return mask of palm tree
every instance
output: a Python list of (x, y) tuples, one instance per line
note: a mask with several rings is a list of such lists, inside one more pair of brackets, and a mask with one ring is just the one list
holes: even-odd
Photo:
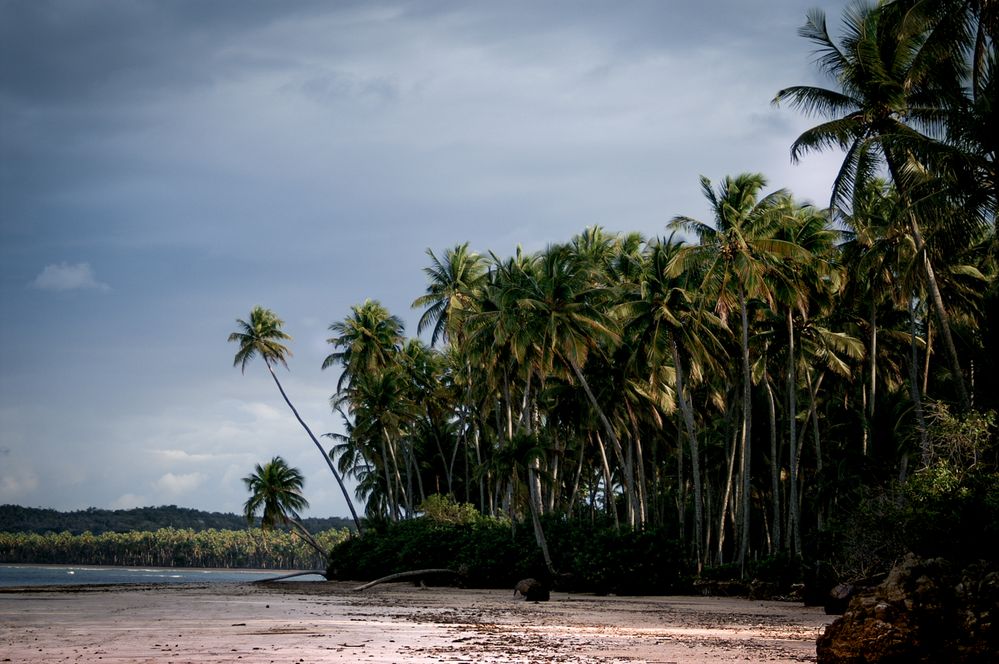
[[(446, 341), (465, 355), (463, 346), (464, 337), (461, 333), (462, 322), (477, 306), (486, 277), (486, 263), (481, 254), (470, 252), (467, 242), (446, 250), (439, 260), (430, 249), (426, 250), (433, 264), (424, 269), (428, 282), (425, 294), (414, 300), (412, 307), (427, 307), (419, 321), (417, 330), (419, 334), (432, 324), (431, 347), (439, 340)], [(456, 443), (455, 451), (460, 447), (466, 447), (468, 430), (465, 419), (471, 408), (471, 366), (467, 361), (463, 368), (466, 387), (463, 406), (459, 412), (459, 426), (460, 438)], [(478, 437), (474, 437), (476, 464), (482, 464), (482, 454), (478, 442)], [(484, 500), (485, 488), (484, 482), (481, 477), (479, 483), (480, 500)], [(448, 476), (449, 487), (451, 482), (449, 471)], [(466, 499), (468, 490), (466, 483)]]
[[(833, 184), (832, 204), (844, 203), (852, 189), (875, 175), (881, 162), (886, 166), (906, 208), (908, 226), (921, 260), (930, 299), (938, 321), (962, 406), (966, 409), (970, 402), (947, 313), (914, 204), (913, 190), (926, 183), (926, 171), (915, 159), (918, 147), (943, 134), (946, 106), (959, 95), (961, 75), (957, 57), (942, 57), (939, 46), (924, 30), (914, 29), (913, 17), (902, 3), (874, 6), (863, 4), (851, 5), (844, 17), (845, 34), (838, 46), (828, 33), (824, 12), (812, 10), (799, 34), (816, 44), (820, 69), (831, 76), (841, 89), (835, 90), (812, 86), (793, 86), (778, 92), (772, 103), (787, 101), (807, 114), (831, 118), (799, 135), (791, 147), (792, 162), (797, 162), (804, 153), (836, 146), (846, 151), (846, 156)], [(953, 216), (951, 222), (968, 223), (964, 216)]]
[[(551, 372), (560, 365), (569, 370), (584, 392), (599, 420), (622, 466), (626, 468), (623, 449), (614, 427), (595, 395), (583, 371), (589, 354), (602, 348), (602, 344), (619, 341), (615, 322), (602, 307), (611, 294), (605, 287), (594, 283), (584, 261), (576, 260), (566, 247), (550, 247), (541, 257), (537, 278), (523, 281), (514, 296), (522, 316), (524, 337), (535, 350), (539, 368), (544, 372)], [(625, 474), (626, 491), (634, 490), (634, 478)]]
[(673, 391), (683, 419), (683, 429), (690, 449), (694, 502), (695, 553), (699, 566), (704, 563), (703, 492), (700, 464), (701, 456), (691, 400), (688, 395), (688, 381), (699, 379), (703, 364), (712, 364), (712, 355), (722, 348), (713, 330), (723, 328), (720, 319), (704, 310), (697, 297), (694, 280), (700, 275), (688, 271), (675, 276), (668, 271), (683, 246), (672, 237), (650, 244), (634, 293), (629, 294), (627, 302), (629, 313), (624, 329), (641, 368), (638, 377), (652, 399), (658, 401), (653, 395), (661, 366), (671, 362)]
[(414, 300), (412, 307), (427, 307), (420, 319), (417, 330), (419, 334), (432, 325), (431, 345), (436, 345), (438, 340), (447, 341), (455, 334), (458, 324), (457, 317), (464, 311), (473, 307), (477, 296), (477, 292), (482, 286), (486, 271), (484, 259), (479, 253), (470, 252), (467, 242), (444, 251), (443, 258), (439, 260), (429, 248), (427, 252), (433, 264), (424, 269), (428, 282), (425, 294)]
[(737, 309), (741, 323), (742, 375), (742, 422), (740, 468), (742, 480), (742, 536), (740, 541), (739, 564), (744, 567), (750, 536), (750, 527), (752, 404), (751, 394), (752, 376), (749, 342), (749, 304), (751, 299), (761, 299), (774, 306), (773, 279), (781, 275), (776, 268), (778, 257), (791, 257), (796, 255), (794, 244), (774, 238), (786, 213), (789, 196), (782, 189), (760, 198), (759, 194), (767, 182), (761, 174), (744, 173), (734, 178), (726, 177), (715, 192), (709, 179), (701, 176), (701, 188), (714, 213), (714, 226), (683, 216), (676, 217), (670, 222), (670, 227), (695, 233), (700, 241), (699, 245), (682, 248), (671, 267), (671, 273), (678, 275), (686, 270), (699, 269), (703, 275), (702, 290), (717, 298), (716, 311), (724, 323), (731, 311)]
[(253, 473), (242, 479), (251, 495), (244, 505), (244, 514), (250, 526), (255, 522), (258, 512), (262, 509), (260, 524), (265, 532), (279, 525), (290, 525), (302, 536), (304, 540), (325, 558), (327, 554), (300, 521), (298, 511), (308, 508), (308, 502), (302, 494), (304, 479), (300, 471), (287, 465), (282, 457), (276, 456), (263, 465), (257, 464)]
[(322, 366), (324, 370), (336, 364), (342, 365), (343, 370), (337, 384), (338, 392), (355, 377), (363, 373), (377, 372), (390, 365), (401, 347), (403, 341), (404, 325), (399, 317), (390, 314), (379, 301), (367, 300), (361, 305), (352, 306), (349, 317), (329, 325), (329, 330), (337, 335), (326, 340), (336, 349), (325, 358)]
[(403, 466), (408, 478), (413, 476), (409, 474), (411, 455), (405, 443), (409, 425), (417, 415), (414, 404), (408, 393), (407, 381), (401, 367), (391, 366), (376, 372), (358, 374), (347, 388), (340, 391), (331, 401), (334, 409), (343, 412), (344, 406), (353, 419), (352, 435), (378, 444), (378, 456), (370, 456), (367, 460), (380, 469), (386, 488), (390, 519), (398, 520), (401, 505), (405, 505), (409, 514), (413, 513), (415, 505), (412, 492), (403, 481)]
[(234, 366), (239, 366), (244, 374), (246, 365), (255, 357), (259, 356), (264, 362), (282, 396), (298, 421), (322, 455), (339, 486), (343, 494), (359, 534), (363, 532), (361, 525), (348, 492), (330, 457), (289, 399), (274, 370), (274, 365), (281, 364), (287, 368), (287, 358), (292, 352), (281, 343), (292, 338), (281, 329), (284, 322), (268, 309), (256, 305), (252, 310), (248, 322), (237, 318), (238, 330), (229, 335), (228, 342), (240, 344), (234, 359)]
[[(800, 521), (798, 495), (800, 462), (796, 440), (798, 375), (797, 368), (802, 356), (799, 335), (814, 328), (812, 320), (818, 310), (826, 309), (841, 285), (840, 272), (833, 266), (833, 252), (837, 233), (831, 228), (828, 211), (815, 208), (810, 205), (796, 205), (789, 202), (783, 222), (773, 236), (796, 247), (795, 258), (784, 264), (785, 277), (774, 281), (776, 297), (784, 311), (787, 336), (786, 388), (789, 431), (789, 492), (788, 504), (790, 540), (793, 554), (801, 554)], [(778, 463), (776, 458), (772, 460), (775, 479)], [(821, 469), (821, 457), (816, 461)], [(778, 520), (775, 514), (775, 529)]]

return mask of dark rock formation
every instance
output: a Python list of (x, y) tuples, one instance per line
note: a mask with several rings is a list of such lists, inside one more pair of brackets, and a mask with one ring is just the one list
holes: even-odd
[(518, 594), (522, 595), (526, 601), (548, 601), (550, 598), (550, 590), (540, 582), (532, 578), (528, 578), (522, 580), (517, 583), (514, 589), (514, 597)]
[(817, 651), (819, 664), (849, 664), (901, 662), (908, 664), (929, 664), (939, 662), (967, 664), (999, 661), (999, 576), (995, 567), (980, 562), (957, 574), (944, 559), (921, 559), (909, 553), (892, 571), (884, 582), (872, 589), (862, 591), (852, 598), (846, 611), (818, 638)]

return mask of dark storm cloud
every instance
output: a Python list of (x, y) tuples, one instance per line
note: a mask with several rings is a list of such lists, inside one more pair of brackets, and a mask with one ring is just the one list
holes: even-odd
[[(320, 371), (328, 325), (366, 298), (377, 298), (412, 324), (411, 301), (421, 293), (427, 246), (437, 251), (467, 240), (478, 251), (536, 250), (594, 225), (655, 235), (672, 215), (704, 212), (696, 177), (760, 170), (782, 187), (790, 170), (787, 148), (804, 121), (768, 104), (778, 87), (808, 81), (808, 45), (795, 34), (806, 6), (796, 0), (471, 2), (8, 0), (0, 2), (0, 296), (6, 316), (0, 332), (0, 500), (72, 507), (174, 501), (168, 490), (190, 485), (189, 505), (237, 510), (244, 497), (239, 477), (278, 449), (300, 468), (314, 462), (287, 416), (260, 366), (241, 377), (225, 342), (234, 320), (260, 303), (286, 318), (296, 352), (287, 386), (309, 421), (333, 428), (327, 400), (337, 377)], [(316, 478), (309, 499), (321, 513), (339, 513), (335, 497), (311, 499), (327, 482)], [(821, 168), (793, 170), (809, 185), (826, 179)]]
[(258, 27), (307, 11), (311, 3), (239, 2), (201, 2), (197, 1), (142, 3), (120, 0), (82, 0), (71, 2), (43, 0), (17, 0), (3, 4), (0, 13), (0, 88), (7, 97), (34, 104), (112, 102), (122, 97), (140, 98), (145, 94), (210, 84), (219, 64), (214, 54)]

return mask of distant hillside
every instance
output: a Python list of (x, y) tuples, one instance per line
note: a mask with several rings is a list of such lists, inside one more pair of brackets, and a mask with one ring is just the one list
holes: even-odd
[[(210, 529), (225, 530), (239, 530), (247, 527), (246, 520), (242, 516), (230, 513), (208, 512), (174, 506), (147, 507), (124, 510), (106, 510), (93, 508), (69, 512), (9, 505), (0, 505), (0, 532), (24, 533), (69, 532), (79, 534), (88, 531), (94, 534), (109, 532), (152, 531), (168, 527), (201, 531)], [(349, 519), (334, 517), (330, 518), (305, 518), (302, 523), (313, 533), (333, 529), (348, 528), (353, 530), (353, 522)]]

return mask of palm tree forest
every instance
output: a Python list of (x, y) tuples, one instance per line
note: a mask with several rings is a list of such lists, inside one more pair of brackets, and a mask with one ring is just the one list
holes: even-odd
[[(688, 571), (727, 569), (738, 576), (771, 560), (809, 564), (825, 559), (840, 575), (864, 576), (911, 550), (994, 558), (999, 532), (999, 483), (995, 410), (999, 404), (999, 293), (997, 289), (996, 45), (999, 5), (988, 0), (898, 0), (879, 4), (852, 4), (836, 22), (812, 10), (799, 32), (811, 45), (821, 86), (789, 84), (772, 96), (779, 112), (808, 117), (811, 128), (788, 139), (789, 159), (796, 163), (819, 151), (842, 155), (826, 201), (805, 202), (759, 173), (710, 174), (699, 179), (710, 213), (701, 219), (666, 209), (661, 234), (651, 236), (589, 226), (538, 251), (501, 255), (456, 238), (454, 245), (426, 250), (425, 291), (412, 293), (419, 324), (413, 331), (377, 301), (363, 300), (329, 325), (330, 407), (343, 432), (309, 436), (346, 495), (345, 477), (355, 482), (359, 542), (442, 511), (442, 504), (526, 539), (527, 552), (555, 574), (569, 570), (568, 531), (602, 542), (652, 542)], [(258, 306), (229, 339), (239, 345), (236, 366), (260, 358), (291, 405), (274, 371), (287, 361), (290, 337), (276, 313)]]

